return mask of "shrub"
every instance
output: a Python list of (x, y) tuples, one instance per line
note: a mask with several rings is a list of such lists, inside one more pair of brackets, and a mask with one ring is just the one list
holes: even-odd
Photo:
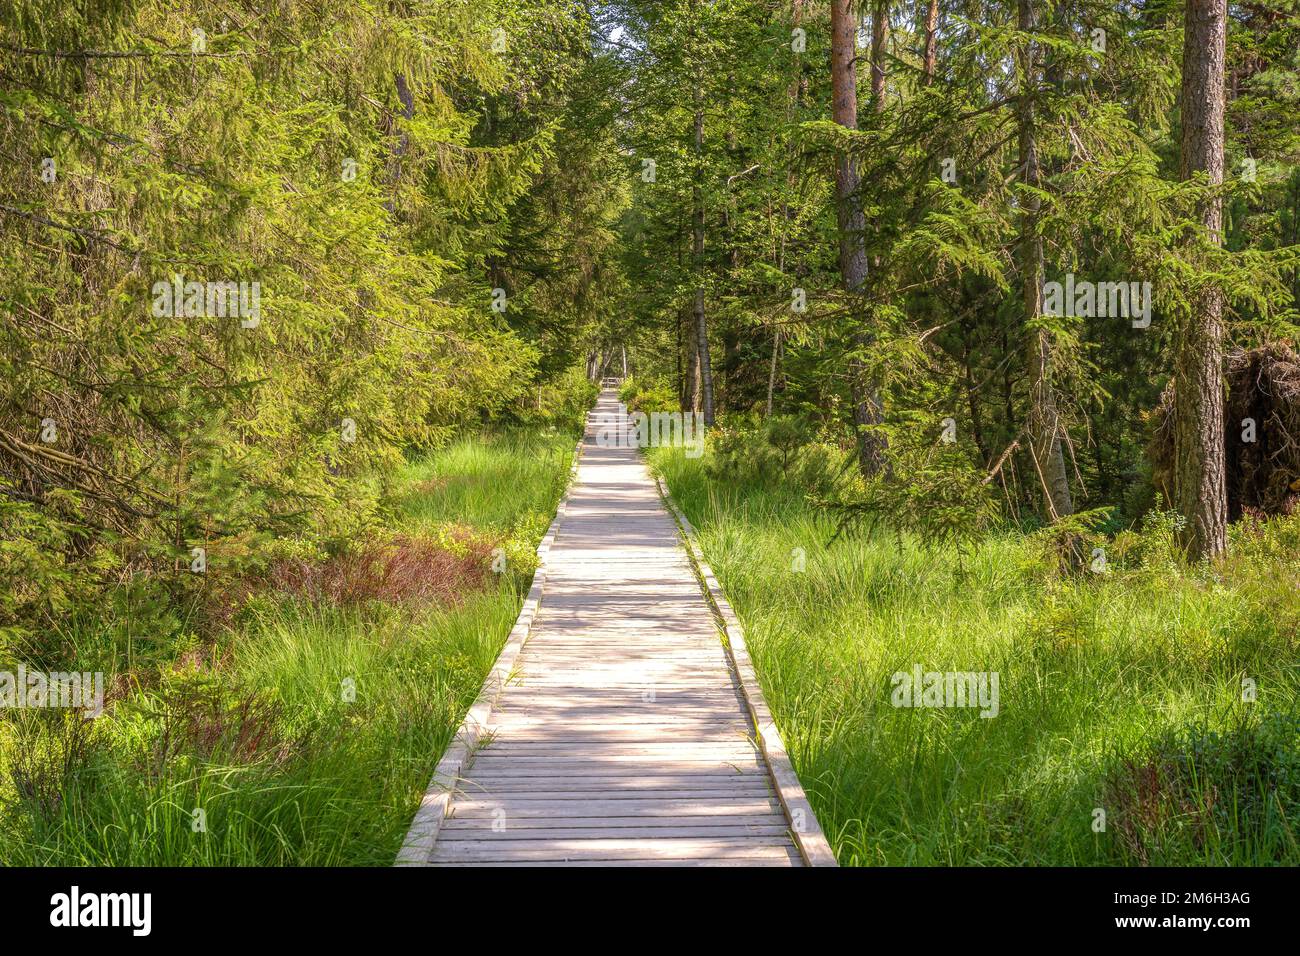
[(641, 412), (645, 413), (675, 411), (679, 409), (679, 401), (672, 387), (662, 382), (648, 383), (629, 377), (624, 382), (619, 392), (619, 400), (632, 412)]
[(511, 426), (540, 426), (553, 428), (577, 436), (582, 432), (588, 412), (599, 393), (599, 386), (587, 379), (584, 368), (574, 367), (552, 381), (539, 385), (518, 397), (511, 415), (504, 417)]
[(749, 484), (765, 488), (780, 471), (777, 452), (767, 442), (758, 422), (749, 416), (737, 415), (727, 417), (710, 432), (712, 453), (706, 460), (706, 473), (713, 479), (726, 482)]
[(850, 486), (847, 494), (823, 503), (838, 517), (838, 533), (868, 532), (883, 524), (899, 535), (914, 534), (927, 548), (952, 544), (960, 550), (974, 542), (993, 525), (999, 511), (990, 486), (984, 480), (981, 472), (957, 445), (893, 441), (889, 447), (889, 468), (874, 479)]
[(1112, 817), (1125, 852), (1143, 865), (1178, 859), (1189, 851), (1211, 862), (1230, 863), (1237, 855), (1282, 860), (1296, 851), (1295, 822), (1300, 820), (1300, 716), (1271, 711), (1257, 721), (1243, 717), (1233, 728), (1220, 732), (1201, 725), (1178, 728), (1153, 741), (1142, 756), (1120, 760), (1106, 779), (1105, 804), (1115, 808)]
[(186, 757), (232, 765), (267, 761), (274, 765), (282, 764), (302, 749), (300, 744), (283, 739), (279, 729), (282, 708), (272, 695), (242, 692), (229, 684), (220, 672), (199, 666), (182, 664), (164, 673), (158, 693), (138, 700), (143, 712), (157, 724), (150, 764), (154, 773), (160, 775), (168, 771), (178, 759)]
[(291, 559), (278, 562), (270, 568), (269, 583), (273, 588), (312, 601), (322, 601), (341, 606), (355, 606), (371, 601), (394, 603), (457, 603), (465, 591), (482, 589), (490, 573), (491, 547), (485, 539), (465, 533), (456, 536), (455, 551), (434, 540), (399, 536), (384, 542), (371, 542), (352, 552), (334, 556), (323, 561)]
[(794, 416), (781, 415), (768, 418), (765, 424), (764, 436), (767, 443), (780, 454), (782, 475), (788, 475), (791, 460), (798, 457), (799, 451), (811, 441), (811, 435), (807, 423)]
[(16, 710), (10, 724), (15, 738), (10, 749), (12, 756), (8, 769), (16, 805), (38, 819), (48, 821), (56, 817), (65, 802), (78, 786), (84, 784), (91, 753), (95, 724), (79, 712), (57, 709)]

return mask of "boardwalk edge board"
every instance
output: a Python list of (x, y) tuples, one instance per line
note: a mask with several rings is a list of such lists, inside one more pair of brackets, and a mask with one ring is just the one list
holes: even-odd
[(529, 637), (539, 608), (548, 572), (548, 556), (567, 508), (578, 470), (586, 435), (577, 442), (567, 483), (554, 517), (537, 549), (538, 563), (529, 591), (501, 652), (484, 681), (479, 694), (437, 765), (395, 861), (395, 866), (424, 866), (428, 864), (459, 780), (472, 761), (497, 701), (512, 673), (517, 659)]
[(780, 802), (786, 813), (799, 852), (808, 866), (837, 867), (838, 863), (789, 758), (783, 740), (771, 714), (749, 655), (743, 629), (703, 553), (698, 543), (695, 530), (659, 475), (655, 473), (654, 481), (661, 497), (677, 524), (688, 555), (725, 635), (727, 652), (738, 677), (744, 699), (754, 724), (760, 749), (767, 764)]

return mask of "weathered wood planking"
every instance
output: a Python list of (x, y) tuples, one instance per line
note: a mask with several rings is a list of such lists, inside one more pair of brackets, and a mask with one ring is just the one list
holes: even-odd
[(540, 602), (509, 662), (509, 673), (477, 715), (473, 733), (458, 735), (474, 748), (436, 779), (425, 802), (436, 806), (398, 862), (450, 866), (795, 866), (826, 863), (792, 830), (791, 793), (788, 780), (774, 782), (770, 755), (755, 745), (754, 705), (721, 640), (714, 606), (703, 591), (674, 521), (635, 449), (599, 448), (595, 440), (598, 416), (619, 413), (615, 394), (605, 391), (589, 423), (577, 472), (542, 558)]

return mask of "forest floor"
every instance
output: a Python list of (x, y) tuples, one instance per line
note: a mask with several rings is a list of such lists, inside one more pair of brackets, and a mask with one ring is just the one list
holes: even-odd
[[(1300, 517), (1234, 527), (1231, 554), (1219, 567), (1188, 566), (1173, 552), (1171, 515), (1156, 513), (1139, 530), (1116, 535), (1105, 574), (1063, 572), (1043, 556), (1035, 538), (1013, 528), (985, 537), (966, 553), (929, 549), (894, 533), (831, 540), (836, 528), (793, 481), (720, 480), (707, 457), (691, 461), (678, 449), (658, 448), (648, 454), (699, 532), (701, 545), (741, 620), (766, 695), (819, 819), (842, 865), (966, 865), (1245, 864), (1300, 863), (1299, 675), (1296, 666), (1300, 637)], [(897, 675), (917, 672), (996, 674), (999, 700), (993, 708), (896, 706)]]
[(124, 634), (108, 621), (72, 621), (59, 637), (70, 669), (107, 671), (109, 707), (93, 722), (60, 710), (11, 710), (0, 723), (0, 863), (7, 865), (390, 865), (436, 763), (504, 642), (528, 588), (538, 543), (550, 521), (569, 473), (574, 439), (565, 434), (463, 440), (408, 465), (397, 478), (379, 550), (317, 566), (281, 568), (248, 597), (216, 640)]

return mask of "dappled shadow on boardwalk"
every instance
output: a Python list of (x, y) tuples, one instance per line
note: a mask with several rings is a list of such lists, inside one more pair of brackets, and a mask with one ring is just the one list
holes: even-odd
[[(701, 592), (676, 531), (636, 450), (598, 447), (590, 426), (578, 475), (547, 562), (547, 580), (537, 621), (490, 721), (491, 741), (474, 756), (434, 847), (432, 862), (438, 865), (800, 865), (800, 860), (759, 750), (711, 610)], [(596, 415), (617, 407), (611, 392), (603, 394)]]

